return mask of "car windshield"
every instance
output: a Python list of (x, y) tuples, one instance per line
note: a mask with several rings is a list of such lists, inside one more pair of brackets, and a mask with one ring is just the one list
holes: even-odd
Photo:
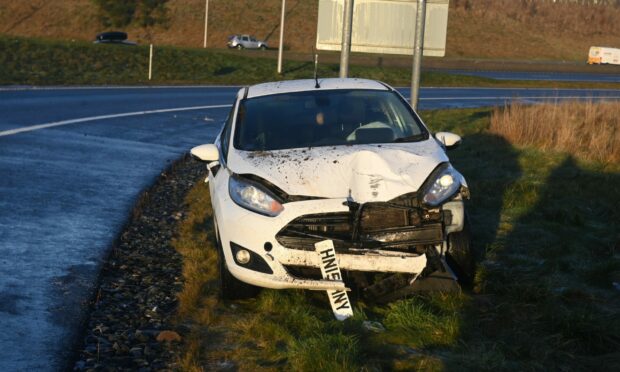
[(274, 95), (243, 100), (240, 104), (234, 138), (234, 148), (247, 151), (260, 151), (310, 147), (356, 144), (386, 143), (404, 141), (415, 141), (427, 138), (427, 132), (413, 113), (411, 109), (396, 93), (389, 91), (365, 90), (332, 90), (330, 91), (313, 91)]

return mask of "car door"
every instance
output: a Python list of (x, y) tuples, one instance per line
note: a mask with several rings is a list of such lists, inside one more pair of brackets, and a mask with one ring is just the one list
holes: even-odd
[(257, 40), (255, 39), (257, 38), (251, 37), (250, 38), (250, 42), (251, 48), (259, 48), (259, 44)]
[(248, 48), (251, 47), (250, 41), (248, 36), (242, 36), (241, 39), (241, 46), (242, 44), (244, 48)]

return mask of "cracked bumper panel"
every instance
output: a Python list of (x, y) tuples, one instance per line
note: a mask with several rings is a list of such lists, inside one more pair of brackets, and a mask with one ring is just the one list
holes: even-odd
[[(313, 251), (303, 251), (285, 248), (275, 239), (277, 232), (300, 215), (336, 212), (345, 212), (350, 209), (345, 205), (346, 199), (326, 199), (287, 203), (281, 214), (276, 217), (266, 217), (246, 210), (236, 205), (228, 196), (215, 204), (218, 226), (228, 269), (238, 279), (255, 285), (274, 289), (297, 288), (317, 290), (344, 289), (343, 283), (323, 280), (308, 280), (295, 277), (288, 273), (283, 265), (291, 266), (320, 267), (320, 257)], [(427, 261), (425, 256), (411, 253), (399, 252), (359, 250), (352, 249), (350, 254), (338, 254), (339, 266), (344, 270), (416, 273), (423, 271)], [(245, 248), (262, 257), (272, 270), (274, 274), (264, 274), (244, 267), (235, 262), (231, 248), (231, 242)], [(264, 248), (266, 243), (271, 243), (271, 251)]]

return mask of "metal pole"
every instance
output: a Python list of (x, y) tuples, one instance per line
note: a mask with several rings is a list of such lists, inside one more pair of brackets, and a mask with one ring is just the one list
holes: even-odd
[(206, 48), (207, 46), (207, 39), (208, 21), (208, 14), (209, 4), (209, 0), (205, 0), (205, 15), (204, 34), (204, 41), (203, 48)]
[(150, 44), (149, 61), (149, 65), (148, 78), (149, 82), (152, 78), (152, 70), (153, 52), (153, 44)]
[(426, 0), (418, 0), (416, 21), (415, 38), (412, 73), (411, 90), (410, 98), (412, 107), (417, 110), (419, 98), (420, 76), (422, 58), (423, 54), (424, 42), (425, 18), (426, 14)]
[(283, 48), (284, 28), (285, 16), (286, 0), (282, 0), (280, 30), (280, 37), (279, 46), (278, 57), (277, 72), (278, 74), (282, 74), (282, 68)]
[(351, 48), (352, 32), (353, 11), (354, 5), (354, 0), (345, 0), (343, 16), (343, 28), (341, 50), (340, 67), (339, 78), (347, 78), (348, 74), (349, 56)]

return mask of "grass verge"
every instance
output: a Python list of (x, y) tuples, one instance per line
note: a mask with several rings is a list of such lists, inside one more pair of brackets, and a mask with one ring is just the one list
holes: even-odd
[[(97, 45), (86, 42), (68, 42), (0, 36), (0, 85), (82, 85), (189, 84), (248, 84), (286, 79), (312, 78), (314, 71), (313, 63), (309, 61), (285, 61), (282, 76), (275, 72), (274, 54), (257, 51), (245, 51), (236, 54), (227, 51), (166, 47), (156, 47), (154, 52), (153, 79), (148, 81), (148, 64), (149, 48), (145, 46)], [(507, 81), (437, 72), (423, 72), (422, 85), (427, 86), (531, 87), (564, 88), (620, 88), (620, 84), (531, 81)], [(384, 81), (395, 86), (409, 86), (412, 71), (408, 68), (353, 65), (350, 69), (351, 77), (362, 77)], [(320, 77), (338, 77), (338, 64), (321, 64), (318, 73)]]
[[(192, 336), (187, 340), (183, 368), (196, 371), (235, 367), (241, 370), (476, 370), (590, 370), (600, 368), (615, 370), (620, 368), (620, 301), (617, 287), (620, 280), (620, 210), (620, 169), (619, 165), (580, 161), (567, 153), (517, 146), (489, 130), (493, 110), (489, 109), (427, 111), (422, 114), (433, 130), (450, 130), (464, 136), (463, 146), (451, 153), (452, 162), (468, 179), (472, 192), (469, 206), (475, 245), (482, 254), (473, 291), (454, 295), (437, 293), (417, 296), (382, 306), (355, 301), (355, 316), (344, 322), (334, 321), (325, 294), (320, 292), (263, 290), (257, 299), (225, 303), (217, 299), (215, 251), (210, 235), (211, 213), (207, 186), (203, 184), (196, 185), (186, 200), (190, 207), (189, 217), (182, 223), (175, 246), (185, 257), (185, 288), (182, 294), (179, 321), (191, 322)], [(362, 322), (367, 320), (381, 322), (387, 330), (378, 333), (367, 331)]]

